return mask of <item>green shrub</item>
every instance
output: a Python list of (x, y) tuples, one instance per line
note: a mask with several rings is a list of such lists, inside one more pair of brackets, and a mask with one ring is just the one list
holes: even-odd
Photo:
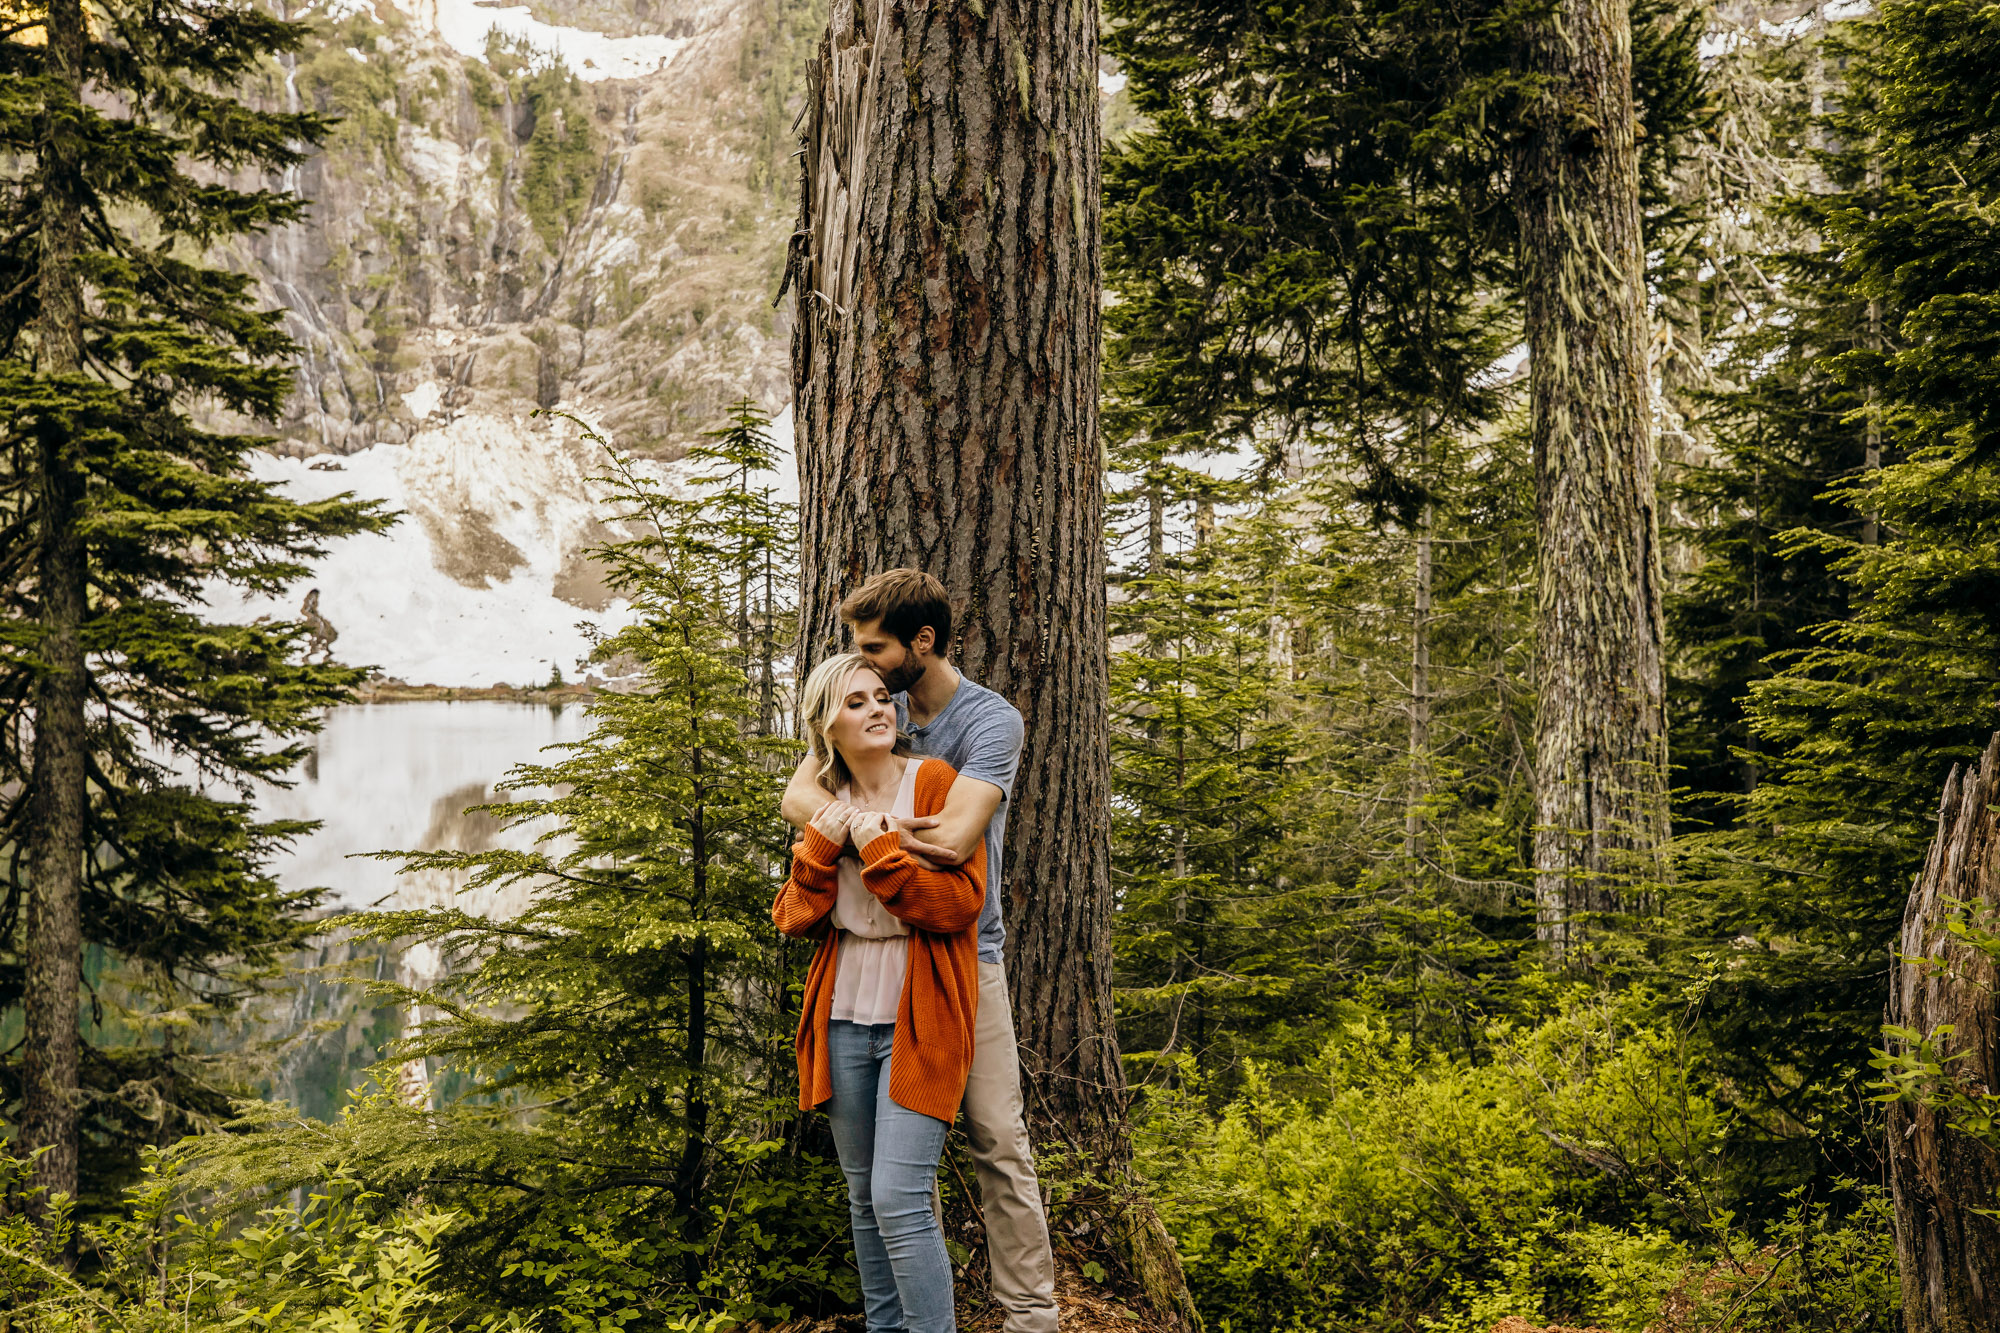
[[(0, 1219), (0, 1327), (36, 1333), (121, 1329), (128, 1333), (190, 1333), (226, 1329), (257, 1333), (415, 1333), (451, 1327), (494, 1329), (519, 1326), (514, 1321), (453, 1319), (447, 1300), (431, 1283), (440, 1237), (458, 1221), (450, 1212), (412, 1208), (394, 1211), (350, 1180), (335, 1180), (297, 1206), (267, 1208), (248, 1226), (232, 1227), (224, 1217), (201, 1218), (178, 1206), (176, 1176), (156, 1155), (123, 1212), (104, 1222), (74, 1223), (68, 1199), (57, 1199), (39, 1224), (20, 1210)], [(0, 1192), (14, 1199), (31, 1198), (24, 1161), (0, 1156)], [(83, 1261), (73, 1276), (64, 1260), (73, 1242)]]
[(1502, 1317), (1671, 1333), (1662, 1310), (1698, 1311), (1703, 1330), (1864, 1327), (1894, 1307), (1893, 1259), (1880, 1195), (1849, 1188), (1838, 1202), (1795, 1200), (1786, 1215), (1757, 1234), (1737, 1222), (1702, 1174), (1721, 1135), (1721, 1115), (1698, 1087), (1678, 1037), (1647, 1024), (1645, 998), (1574, 1000), (1559, 1016), (1528, 1031), (1492, 1033), (1495, 1058), (1480, 1065), (1420, 1053), (1376, 1022), (1354, 1024), (1303, 1070), (1250, 1065), (1241, 1093), (1211, 1116), (1196, 1085), (1152, 1104), (1137, 1142), (1141, 1167), (1179, 1247), (1198, 1302), (1218, 1333), (1393, 1330), (1415, 1333), (1485, 1333)]
[[(825, 1240), (845, 1223), (844, 1195), (833, 1167), (761, 1143), (736, 1154), (736, 1184), (709, 1227), (700, 1292), (679, 1289), (679, 1219), (631, 1198), (581, 1199), (566, 1211), (541, 1206), (521, 1231), (505, 1233), (506, 1213), (396, 1204), (339, 1173), (294, 1205), (269, 1206), (245, 1224), (219, 1198), (197, 1208), (181, 1166), (187, 1152), (155, 1154), (122, 1211), (106, 1220), (77, 1224), (68, 1200), (57, 1200), (39, 1223), (21, 1208), (0, 1217), (0, 1333), (220, 1333), (529, 1333), (598, 1333), (656, 1328), (664, 1333), (716, 1333), (764, 1316), (784, 1318), (786, 1293), (828, 1291), (851, 1304), (859, 1297), (850, 1269)], [(31, 1199), (26, 1162), (0, 1155), (0, 1197)], [(481, 1281), (466, 1281), (467, 1262), (488, 1265)], [(65, 1263), (72, 1244), (81, 1260), (73, 1274)]]

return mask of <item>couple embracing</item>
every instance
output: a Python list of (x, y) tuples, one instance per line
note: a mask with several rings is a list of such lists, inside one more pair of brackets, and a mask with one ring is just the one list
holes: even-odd
[(961, 1112), (979, 1180), (995, 1298), (1005, 1311), (1007, 1333), (1053, 1333), (1057, 1326), (1050, 1243), (1023, 1119), (1017, 1050), (1004, 971), (999, 873), (1006, 809), (1022, 748), (1023, 719), (1001, 696), (963, 677), (946, 659), (953, 617), (941, 582), (918, 571), (898, 568), (871, 578), (840, 606), (855, 649), (822, 662), (808, 677), (800, 698), (801, 725), (810, 748), (783, 797), (784, 817), (803, 831), (772, 916), (784, 934), (820, 940), (808, 974), (797, 1040), (802, 1109), (826, 1108), (846, 1181), (868, 1333), (951, 1333), (955, 1326), (951, 1266), (932, 1201), (936, 1171), (949, 1125)]

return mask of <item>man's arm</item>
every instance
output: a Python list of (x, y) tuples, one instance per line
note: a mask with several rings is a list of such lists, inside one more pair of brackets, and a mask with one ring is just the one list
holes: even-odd
[(933, 821), (936, 831), (923, 833), (924, 842), (910, 836), (909, 829), (923, 827), (923, 821), (904, 825), (903, 847), (938, 864), (962, 864), (982, 843), (989, 824), (1002, 802), (1009, 798), (1023, 748), (1024, 730), (1020, 714), (1011, 707), (993, 708), (964, 744), (959, 771), (943, 807)]
[[(945, 804), (934, 817), (898, 822), (903, 830), (901, 844), (904, 849), (939, 865), (958, 865), (970, 858), (983, 843), (988, 826), (1004, 796), (1002, 789), (991, 783), (959, 775), (950, 789)], [(921, 840), (909, 832), (913, 828), (925, 829)]]
[(784, 819), (797, 829), (803, 830), (818, 812), (834, 798), (817, 782), (817, 765), (809, 751), (801, 761), (788, 783), (781, 802), (781, 812)]

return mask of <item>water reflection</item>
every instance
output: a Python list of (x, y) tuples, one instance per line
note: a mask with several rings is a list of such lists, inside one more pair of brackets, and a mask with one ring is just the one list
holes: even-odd
[[(500, 845), (529, 846), (533, 834), (521, 829), (505, 835), (489, 816), (464, 814), (465, 807), (492, 799), (506, 772), (518, 763), (536, 761), (543, 747), (579, 740), (589, 731), (583, 710), (482, 700), (354, 705), (333, 710), (294, 787), (266, 793), (257, 804), (265, 816), (322, 821), (319, 830), (297, 841), (274, 868), (285, 887), (326, 887), (328, 908), (411, 907), (451, 901), (453, 885), (397, 874), (397, 863), (352, 858), (354, 853), (442, 848), (481, 850)], [(460, 903), (475, 911), (509, 913), (519, 903)]]
[[(556, 759), (538, 754), (545, 747), (581, 739), (590, 726), (582, 709), (483, 701), (361, 704), (334, 710), (292, 788), (266, 793), (258, 808), (267, 816), (321, 821), (321, 828), (297, 842), (273, 867), (286, 888), (323, 887), (330, 911), (453, 904), (484, 915), (513, 915), (525, 904), (526, 888), (461, 895), (463, 875), (429, 871), (398, 875), (398, 864), (352, 856), (377, 850), (482, 849), (531, 846), (535, 828), (504, 829), (491, 817), (466, 808), (499, 798), (506, 774), (515, 764)], [(397, 1007), (369, 1001), (359, 986), (335, 984), (327, 975), (337, 969), (414, 984), (434, 979), (439, 959), (429, 947), (402, 952), (334, 936), (297, 961), (304, 975), (272, 1016), (285, 1048), (272, 1071), (267, 1092), (320, 1119), (332, 1115), (406, 1019)], [(427, 1084), (433, 1071), (411, 1068), (402, 1081), (406, 1089)]]

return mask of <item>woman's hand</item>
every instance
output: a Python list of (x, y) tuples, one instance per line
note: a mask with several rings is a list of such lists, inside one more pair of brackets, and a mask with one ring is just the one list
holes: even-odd
[(832, 800), (823, 805), (810, 821), (810, 826), (836, 846), (844, 846), (848, 842), (850, 822), (858, 812), (851, 806), (838, 800)]
[(888, 817), (881, 812), (854, 810), (851, 814), (847, 830), (848, 835), (857, 850), (889, 830)]

